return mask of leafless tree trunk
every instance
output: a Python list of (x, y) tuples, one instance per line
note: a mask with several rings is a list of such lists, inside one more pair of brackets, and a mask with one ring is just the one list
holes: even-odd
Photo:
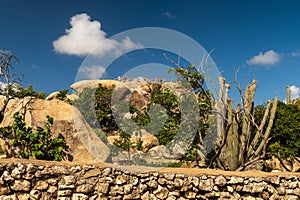
[(14, 75), (11, 74), (11, 70), (15, 69), (14, 68), (13, 66), (18, 63), (19, 63), (19, 61), (16, 55), (15, 56), (12, 52), (5, 50), (0, 50), (0, 94), (4, 96), (4, 100), (2, 108), (0, 110), (0, 123), (2, 122), (4, 118), (4, 114), (7, 106), (12, 97), (11, 98), (10, 94), (12, 90), (12, 85), (16, 82)]

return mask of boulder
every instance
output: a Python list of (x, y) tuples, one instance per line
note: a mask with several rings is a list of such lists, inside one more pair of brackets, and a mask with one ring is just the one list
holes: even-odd
[(294, 159), (293, 168), (293, 172), (300, 172), (300, 158), (299, 157)]
[(142, 149), (143, 151), (147, 151), (151, 148), (155, 146), (159, 145), (159, 143), (158, 138), (151, 134), (146, 131), (147, 130), (141, 129), (139, 134), (133, 135), (132, 134), (131, 141), (137, 143), (140, 139), (142, 142)]
[(169, 153), (167, 149), (164, 145), (159, 145), (154, 147), (150, 149), (148, 150), (150, 151), (148, 151), (150, 155), (154, 158), (159, 157), (159, 158), (164, 157), (165, 154), (168, 153)]
[(108, 136), (107, 139), (108, 143), (112, 144), (121, 137), (117, 136)]
[(171, 154), (169, 150), (166, 146), (162, 145), (159, 145), (152, 147), (148, 152), (151, 157), (155, 159), (160, 159), (164, 158), (169, 159), (169, 163), (170, 161), (175, 162), (177, 158), (176, 155)]
[(261, 161), (258, 161), (254, 162), (249, 165), (245, 167), (244, 171), (254, 171), (252, 170), (262, 171), (264, 166), (263, 167), (263, 162)]
[(150, 93), (151, 91), (149, 84), (145, 83), (141, 86), (142, 91), (144, 91), (146, 93)]
[(66, 95), (67, 99), (68, 99), (72, 101), (76, 100), (78, 97), (78, 95), (74, 94), (68, 94)]
[(118, 81), (116, 80), (83, 80), (78, 82), (77, 82), (71, 85), (70, 87), (74, 90), (76, 94), (80, 94), (83, 90), (83, 89), (88, 88), (95, 88), (100, 84), (104, 85), (102, 86), (110, 89), (114, 89), (115, 88)]
[[(159, 145), (158, 138), (153, 135), (149, 133), (143, 129), (142, 128), (139, 134), (132, 134), (131, 137), (131, 142), (135, 144), (137, 144), (139, 141), (140, 139), (142, 142), (142, 151), (146, 152), (151, 148), (155, 146)], [(115, 136), (108, 136), (107, 139), (110, 144), (112, 144), (121, 137), (117, 136), (119, 135)]]
[(147, 106), (150, 102), (150, 100), (148, 99), (143, 95), (139, 93), (136, 90), (132, 92), (129, 103), (131, 103), (129, 104), (138, 110), (144, 110), (148, 107)]
[(50, 94), (46, 97), (46, 100), (50, 100), (57, 99), (57, 95), (60, 93), (57, 91), (55, 92), (54, 92)]

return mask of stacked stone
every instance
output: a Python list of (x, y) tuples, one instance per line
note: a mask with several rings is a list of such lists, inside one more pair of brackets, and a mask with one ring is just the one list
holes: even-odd
[(0, 199), (16, 199), (20, 200), (25, 199), (35, 199), (86, 200), (123, 199), (165, 199), (169, 200), (176, 199), (241, 199), (249, 200), (280, 199), (300, 199), (300, 176), (275, 175), (264, 177), (243, 177), (223, 175), (205, 175), (191, 176), (183, 174), (178, 174), (157, 172), (137, 173), (112, 168), (108, 167), (104, 168), (88, 165), (63, 166), (57, 165), (37, 165), (29, 163), (24, 164), (20, 163), (0, 164)]

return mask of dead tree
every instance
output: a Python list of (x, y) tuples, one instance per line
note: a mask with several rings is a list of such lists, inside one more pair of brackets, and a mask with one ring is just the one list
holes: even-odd
[(0, 94), (4, 96), (3, 105), (1, 109), (0, 110), (0, 123), (3, 121), (6, 108), (9, 102), (13, 97), (11, 95), (12, 88), (13, 84), (15, 84), (17, 80), (15, 80), (16, 76), (15, 74), (11, 74), (11, 70), (15, 69), (14, 68), (14, 65), (19, 63), (19, 61), (16, 55), (15, 55), (10, 51), (4, 50), (0, 50), (0, 79), (1, 83), (0, 90)]

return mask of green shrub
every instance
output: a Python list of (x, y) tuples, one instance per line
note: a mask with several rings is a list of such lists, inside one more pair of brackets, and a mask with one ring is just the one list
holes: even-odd
[(28, 159), (29, 157), (33, 157), (37, 159), (46, 160), (52, 160), (59, 161), (63, 159), (64, 151), (68, 149), (65, 139), (62, 137), (52, 138), (52, 134), (51, 130), (53, 126), (53, 120), (50, 116), (46, 116), (47, 120), (44, 127), (37, 127), (35, 132), (32, 127), (26, 127), (26, 124), (22, 118), (22, 116), (18, 112), (14, 114), (14, 121), (12, 126), (9, 126), (0, 128), (0, 132), (5, 136), (10, 136), (14, 139), (11, 140), (11, 146), (19, 148), (18, 155), (21, 159), (22, 158)]
[[(277, 157), (281, 159), (292, 159), (296, 157), (300, 157), (300, 128), (299, 124), (300, 120), (300, 107), (296, 104), (286, 104), (283, 102), (279, 102), (276, 113), (273, 127), (270, 134), (271, 139), (268, 144), (267, 149), (267, 153), (269, 157), (273, 156)], [(261, 120), (262, 118), (265, 107), (265, 105), (260, 105), (255, 108), (255, 116), (257, 120)]]
[(68, 92), (68, 90), (66, 89), (62, 90), (60, 90), (57, 96), (57, 100), (58, 99), (63, 101), (67, 99), (67, 96), (66, 96)]
[(30, 85), (29, 84), (27, 88), (20, 87), (22, 86), (18, 85), (20, 84), (14, 83), (10, 89), (10, 95), (17, 98), (23, 98), (27, 96), (35, 97), (41, 99), (45, 99), (46, 97), (46, 93), (42, 92), (35, 91), (35, 89)]
[(85, 119), (92, 128), (99, 128), (98, 124), (105, 133), (112, 131), (119, 129), (112, 115), (111, 104), (111, 98), (113, 90), (103, 87), (100, 83), (96, 89), (88, 88), (86, 88), (79, 94), (79, 98), (73, 101), (73, 105), (77, 107)]
[(95, 128), (97, 123), (98, 123), (95, 113), (95, 102), (93, 98), (92, 97), (94, 96), (95, 90), (90, 88), (85, 88), (79, 95), (79, 96), (80, 97), (73, 101), (73, 105), (78, 108), (82, 115), (89, 125), (93, 128)]
[[(157, 137), (159, 141), (159, 143), (163, 145), (167, 145), (173, 138), (177, 132), (179, 128), (181, 120), (181, 113), (179, 104), (177, 100), (177, 97), (168, 89), (163, 90), (165, 91), (157, 90), (153, 90), (151, 93), (151, 104), (158, 104), (164, 107), (168, 116), (168, 117), (162, 129), (158, 131)], [(153, 113), (158, 115), (152, 118), (156, 119), (159, 119), (163, 116), (159, 113)], [(161, 121), (163, 120), (159, 120), (157, 121)]]
[(113, 89), (109, 89), (99, 84), (95, 91), (94, 104), (95, 102), (94, 107), (96, 111), (96, 117), (101, 127), (105, 132), (109, 132), (113, 131), (118, 130), (118, 127), (112, 114), (111, 103), (111, 96), (112, 98)]

